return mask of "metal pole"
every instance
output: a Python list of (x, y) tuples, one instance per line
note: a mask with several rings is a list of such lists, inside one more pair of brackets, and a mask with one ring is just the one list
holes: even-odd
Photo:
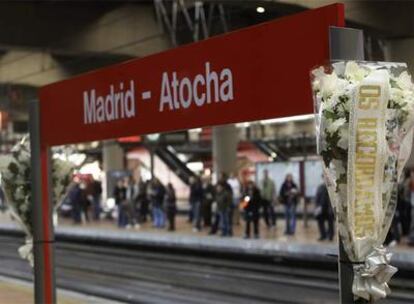
[[(329, 35), (330, 45), (330, 57), (331, 61), (344, 60), (364, 60), (363, 33), (361, 30), (352, 29), (348, 28), (330, 27)], [(342, 304), (361, 303), (365, 303), (360, 301), (355, 302), (352, 290), (353, 278), (353, 268), (344, 249), (342, 240), (339, 237), (339, 249), (338, 264), (339, 276), (340, 300)]]
[(30, 135), (31, 157), (31, 183), (32, 201), (31, 201), (33, 213), (32, 215), (33, 229), (34, 275), (34, 287), (35, 303), (44, 304), (52, 304), (56, 303), (55, 279), (54, 264), (54, 251), (53, 244), (54, 238), (52, 216), (53, 211), (50, 194), (51, 184), (50, 173), (50, 153), (47, 147), (41, 146), (40, 137), (40, 113), (38, 101), (32, 101), (29, 105), (30, 120), (29, 118)]

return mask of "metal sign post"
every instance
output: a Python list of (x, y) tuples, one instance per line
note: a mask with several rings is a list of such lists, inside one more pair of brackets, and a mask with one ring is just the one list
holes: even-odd
[[(364, 60), (363, 33), (361, 30), (347, 28), (331, 27), (330, 30), (330, 57), (331, 61), (346, 60)], [(340, 298), (342, 304), (346, 304), (355, 303), (352, 290), (353, 278), (353, 268), (343, 246), (342, 240), (339, 237), (339, 247), (338, 264), (339, 276)], [(360, 301), (357, 303), (365, 303)]]
[(56, 304), (55, 283), (54, 254), (53, 242), (54, 242), (53, 224), (52, 219), (53, 206), (50, 195), (51, 191), (50, 179), (51, 173), (49, 148), (41, 145), (40, 132), (40, 114), (38, 101), (33, 101), (29, 103), (30, 122), (30, 136), (31, 158), (31, 185), (32, 205), (33, 215), (32, 219), (33, 225), (33, 242), (34, 264), (34, 285), (35, 303)]

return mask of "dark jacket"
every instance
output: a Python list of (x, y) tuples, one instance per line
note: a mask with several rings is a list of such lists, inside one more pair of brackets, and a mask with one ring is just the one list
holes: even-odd
[(232, 199), (229, 193), (229, 192), (224, 189), (221, 191), (216, 193), (217, 210), (220, 212), (224, 212), (229, 210), (232, 203)]
[(101, 182), (94, 180), (92, 184), (92, 194), (94, 198), (99, 198), (102, 194), (102, 187)]
[(259, 214), (259, 210), (261, 205), (261, 201), (262, 201), (259, 189), (256, 187), (252, 187), (254, 188), (247, 188), (244, 194), (244, 196), (248, 196), (250, 199), (247, 204), (246, 206), (245, 204), (244, 210), (246, 218), (250, 218), (255, 219), (253, 218), (258, 218)]
[(168, 189), (167, 187), (166, 196), (165, 206), (166, 208), (166, 212), (171, 214), (175, 214), (176, 212), (176, 197), (174, 189)]
[(333, 214), (332, 210), (329, 195), (327, 188), (325, 184), (321, 184), (317, 189), (317, 191), (315, 199), (315, 203), (317, 208), (320, 208), (320, 214), (324, 216), (329, 216)]
[(82, 192), (80, 188), (79, 184), (75, 184), (71, 189), (68, 195), (68, 196), (73, 208), (75, 208), (75, 209), (80, 207), (82, 203)]
[(204, 187), (203, 188), (203, 203), (207, 204), (211, 204), (214, 201), (215, 197), (215, 190), (213, 185), (211, 184), (209, 184)]
[(297, 204), (298, 196), (299, 194), (297, 185), (293, 182), (289, 182), (285, 181), (282, 185), (280, 191), (280, 193), (281, 203), (287, 205), (293, 204)]
[(203, 199), (203, 188), (201, 182), (197, 181), (190, 185), (190, 199), (189, 197), (190, 203), (201, 202)]
[(233, 200), (233, 192), (232, 188), (229, 183), (225, 180), (221, 180), (219, 183), (221, 184), (225, 191), (229, 194), (231, 201)]
[(115, 201), (116, 205), (119, 205), (126, 200), (126, 188), (124, 187), (115, 186), (113, 193), (113, 194)]
[(155, 207), (162, 207), (163, 205), (165, 194), (165, 187), (161, 184), (160, 184), (153, 186), (152, 202), (154, 208)]

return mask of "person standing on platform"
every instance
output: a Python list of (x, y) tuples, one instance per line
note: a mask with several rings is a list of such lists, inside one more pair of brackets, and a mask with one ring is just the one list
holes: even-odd
[(138, 203), (139, 213), (138, 211), (139, 217), (139, 221), (143, 223), (147, 222), (147, 218), (149, 211), (149, 195), (148, 197), (149, 182), (141, 180), (140, 180), (138, 184), (138, 198), (137, 196)]
[(91, 186), (92, 188), (92, 202), (93, 214), (93, 218), (95, 221), (100, 220), (101, 208), (102, 188), (101, 181), (97, 180), (94, 179)]
[(176, 205), (176, 199), (175, 190), (170, 182), (169, 184), (168, 182), (166, 192), (166, 197), (165, 208), (167, 216), (168, 222), (168, 231), (175, 231), (175, 218), (177, 210)]
[(319, 233), (320, 231), (320, 236), (319, 241), (322, 241), (328, 239), (332, 242), (334, 235), (334, 216), (330, 201), (328, 190), (324, 182), (317, 189), (315, 200), (316, 209), (315, 210), (315, 216), (318, 223)]
[(73, 221), (76, 225), (81, 223), (81, 200), (82, 200), (81, 196), (80, 181), (78, 177), (75, 177), (74, 180), (73, 185), (70, 190), (68, 194), (72, 209), (71, 210)]
[(113, 194), (118, 211), (118, 227), (120, 228), (124, 228), (127, 224), (127, 218), (125, 210), (126, 196), (126, 189), (124, 183), (122, 179), (119, 179), (114, 189)]
[(85, 221), (85, 222), (89, 222), (89, 212), (90, 202), (89, 197), (90, 197), (89, 193), (88, 184), (85, 182), (87, 181), (81, 181), (80, 185), (81, 193), (81, 212), (83, 213), (83, 217)]
[(240, 214), (239, 205), (241, 198), (241, 185), (239, 179), (237, 178), (237, 174), (233, 173), (227, 181), (227, 182), (230, 186), (232, 190), (232, 204), (230, 208), (230, 225), (232, 228), (234, 224), (239, 225), (240, 219)]
[(203, 194), (202, 209), (203, 221), (204, 227), (209, 227), (211, 226), (212, 218), (212, 207), (214, 200), (215, 195), (215, 191), (214, 187), (211, 183), (211, 179), (209, 177), (205, 177), (203, 181)]
[(151, 201), (153, 214), (153, 226), (157, 228), (164, 228), (165, 224), (165, 217), (163, 207), (164, 200), (165, 194), (165, 188), (162, 184), (158, 178), (154, 178), (151, 193), (151, 197), (152, 197)]
[(126, 228), (130, 228), (131, 227), (135, 228), (139, 228), (139, 225), (137, 223), (135, 208), (135, 204), (137, 195), (137, 190), (138, 192), (137, 186), (132, 177), (126, 177), (124, 181), (126, 190), (125, 213), (126, 211), (127, 223)]
[(274, 208), (274, 203), (276, 200), (276, 189), (275, 182), (269, 177), (269, 173), (267, 169), (264, 170), (263, 178), (260, 183), (260, 189), (262, 198), (263, 214), (264, 219), (267, 227), (270, 228), (276, 226), (276, 218)]
[(298, 199), (298, 186), (294, 183), (293, 179), (292, 174), (287, 174), (284, 182), (281, 187), (280, 192), (281, 201), (284, 206), (285, 210), (286, 229), (285, 232), (286, 235), (294, 235), (296, 226), (296, 210)]
[(233, 190), (229, 183), (228, 182), (228, 174), (223, 172), (222, 172), (219, 180), (218, 183), (219, 184), (223, 187), (223, 190), (227, 192), (227, 196), (228, 196), (231, 202), (228, 212), (229, 212), (228, 227), (228, 235), (231, 236), (233, 235), (233, 226), (232, 215), (233, 195)]
[(250, 238), (251, 224), (253, 224), (254, 236), (255, 238), (259, 238), (259, 211), (262, 199), (260, 193), (259, 189), (258, 189), (253, 181), (249, 181), (245, 187), (244, 199), (241, 204), (244, 212), (244, 217), (246, 224), (245, 229), (245, 233), (244, 238), (246, 239)]
[(219, 216), (220, 222), (220, 226), (222, 231), (221, 236), (231, 236), (230, 231), (229, 221), (230, 213), (230, 208), (232, 203), (232, 199), (230, 194), (228, 190), (225, 189), (223, 184), (222, 183), (218, 183), (216, 189), (216, 193), (217, 209)]
[(190, 209), (192, 210), (193, 230), (195, 232), (197, 232), (201, 230), (201, 221), (202, 217), (201, 210), (202, 212), (201, 206), (203, 199), (203, 189), (201, 181), (202, 180), (198, 177), (192, 177), (191, 179), (190, 190)]

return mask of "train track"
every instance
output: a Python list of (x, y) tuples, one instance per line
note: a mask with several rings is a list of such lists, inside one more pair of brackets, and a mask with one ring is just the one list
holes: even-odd
[[(260, 303), (338, 303), (338, 290), (336, 262), (327, 258), (326, 262), (286, 257), (268, 257), (249, 255), (203, 253), (199, 251), (143, 246), (110, 245), (97, 242), (91, 243), (67, 239), (56, 242), (56, 275), (58, 287), (121, 302), (134, 303)], [(21, 235), (0, 235), (0, 274), (24, 280), (32, 280), (32, 272), (27, 263), (18, 257), (17, 249), (21, 242)], [(391, 298), (381, 302), (393, 304), (414, 302), (413, 270), (404, 270), (393, 281), (393, 293)]]

